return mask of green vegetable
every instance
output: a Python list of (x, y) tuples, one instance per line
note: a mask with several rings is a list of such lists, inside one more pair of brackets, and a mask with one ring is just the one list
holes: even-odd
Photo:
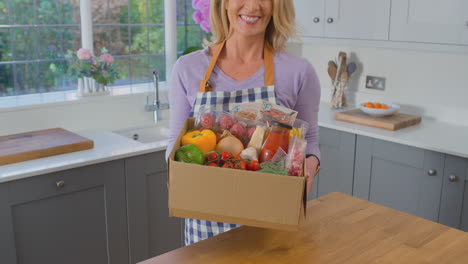
[(258, 172), (270, 173), (274, 174), (283, 175), (287, 175), (286, 162), (284, 157), (279, 159), (275, 162), (264, 162), (260, 164), (261, 168)]
[(201, 150), (196, 146), (192, 144), (188, 144), (190, 145), (183, 146), (178, 149), (175, 154), (175, 159), (176, 161), (180, 161), (186, 163), (198, 164), (203, 165), (205, 160), (205, 156)]

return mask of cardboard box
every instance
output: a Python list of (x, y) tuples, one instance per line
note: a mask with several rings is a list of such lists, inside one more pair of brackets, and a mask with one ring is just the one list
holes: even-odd
[(194, 118), (188, 118), (170, 155), (168, 162), (169, 214), (173, 217), (189, 218), (252, 226), (294, 231), (298, 229), (305, 216), (306, 188), (306, 177), (297, 177), (214, 167), (178, 162), (174, 160), (175, 151), (180, 147), (180, 141), (185, 132), (193, 128)]

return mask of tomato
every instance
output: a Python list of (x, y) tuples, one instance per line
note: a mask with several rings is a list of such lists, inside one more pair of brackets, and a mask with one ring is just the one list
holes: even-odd
[(214, 161), (216, 162), (211, 162), (206, 165), (208, 166), (218, 167), (218, 162)]
[(246, 166), (247, 170), (252, 171), (256, 171), (260, 169), (261, 168), (259, 162), (255, 160), (252, 160), (248, 161)]
[(231, 159), (232, 156), (231, 153), (227, 152), (221, 152), (220, 158), (221, 158), (220, 162), (221, 164), (225, 164), (227, 162), (225, 161)]
[(236, 161), (234, 165), (234, 168), (237, 169), (242, 170), (246, 170), (247, 162), (244, 160), (239, 160), (241, 161)]
[(221, 159), (230, 159), (231, 157), (231, 153), (227, 152), (221, 152)]
[(240, 160), (243, 158), (238, 154), (235, 155), (233, 155), (233, 159)]
[(230, 161), (228, 161), (223, 164), (225, 165), (222, 165), (222, 168), (234, 168), (234, 164)]
[(205, 156), (205, 161), (208, 163), (212, 161), (215, 161), (219, 159), (220, 155), (218, 152), (214, 151), (212, 151), (208, 152)]

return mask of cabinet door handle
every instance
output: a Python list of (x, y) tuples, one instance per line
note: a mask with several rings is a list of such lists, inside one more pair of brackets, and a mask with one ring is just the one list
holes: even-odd
[(315, 17), (313, 20), (314, 23), (319, 23), (320, 22), (320, 18), (319, 17)]
[(458, 181), (458, 177), (455, 175), (450, 175), (449, 177), (449, 181), (452, 182), (457, 182)]
[(63, 188), (65, 186), (65, 182), (62, 180), (56, 182), (56, 187), (59, 188)]
[(428, 170), (427, 174), (430, 176), (436, 176), (437, 172), (435, 169), (431, 169), (429, 170)]
[(330, 24), (334, 22), (334, 19), (330, 17), (330, 18), (327, 19), (327, 22)]

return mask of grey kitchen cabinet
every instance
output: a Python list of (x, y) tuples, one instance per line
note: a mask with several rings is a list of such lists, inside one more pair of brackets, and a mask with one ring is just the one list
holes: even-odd
[[(446, 155), (444, 173), (443, 186), (439, 219), (439, 223), (460, 229), (461, 228), (463, 200), (464, 200), (464, 195), (467, 196), (468, 192), (465, 192), (466, 184), (465, 180), (468, 175), (468, 160), (456, 156)], [(467, 215), (464, 217), (468, 217), (468, 213)]]
[(332, 192), (340, 192), (352, 195), (353, 191), (354, 158), (356, 139), (356, 135), (354, 134), (327, 128), (323, 127), (320, 127), (320, 138), (319, 145), (321, 153), (321, 170), (315, 179), (314, 188), (309, 198), (310, 199), (325, 195)]
[(163, 150), (162, 151), (129, 158), (125, 160), (125, 168), (127, 193), (130, 253), (130, 263), (135, 263), (153, 257), (182, 246), (182, 220), (178, 218), (169, 218), (168, 208), (167, 177), (167, 167)]
[(357, 136), (354, 181), (354, 195), (361, 198), (437, 222), (441, 203), (442, 185), (444, 181), (444, 154), (421, 149), (362, 136)]
[(75, 264), (129, 263), (125, 191), (124, 160), (104, 163), (42, 175), (0, 184), (0, 250), (1, 262), (7, 264), (27, 264), (31, 263), (64, 264)]
[[(451, 157), (452, 163), (451, 169), (446, 169), (448, 180), (452, 180), (453, 185), (446, 184), (452, 189), (447, 190), (456, 193), (451, 198), (448, 194), (445, 202), (454, 208), (447, 212), (452, 212), (450, 215), (452, 220), (447, 221), (448, 224), (456, 225), (458, 219), (460, 222), (460, 226), (456, 228), (462, 229), (463, 231), (468, 232), (468, 159), (464, 159), (459, 157)], [(460, 209), (462, 215), (458, 214)], [(458, 200), (461, 198), (462, 201)]]

